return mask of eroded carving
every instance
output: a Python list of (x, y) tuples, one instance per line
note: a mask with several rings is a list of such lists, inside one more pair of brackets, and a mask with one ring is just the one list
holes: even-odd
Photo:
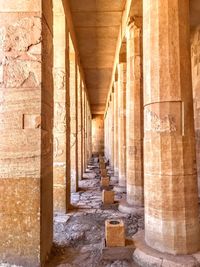
[(29, 50), (29, 48), (41, 42), (41, 19), (36, 17), (26, 17), (28, 18), (24, 18), (20, 19), (16, 22), (11, 25), (7, 25), (3, 27), (0, 28), (0, 50), (2, 50), (6, 52), (11, 51), (18, 51), (25, 52)]
[(148, 109), (146, 109), (145, 112), (145, 129), (146, 133), (148, 131), (160, 133), (169, 133), (176, 132), (177, 130), (177, 129), (174, 117), (172, 115), (168, 114), (161, 118), (154, 112)]
[(60, 148), (60, 146), (59, 141), (57, 137), (55, 137), (54, 140), (54, 157), (56, 158), (62, 155), (63, 155), (63, 149)]
[(65, 72), (61, 70), (55, 69), (54, 72), (54, 85), (56, 90), (60, 90), (65, 88), (65, 81), (66, 75), (65, 77)]

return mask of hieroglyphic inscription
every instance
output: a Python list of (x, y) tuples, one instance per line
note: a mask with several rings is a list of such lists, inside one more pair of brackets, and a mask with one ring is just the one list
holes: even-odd
[(176, 132), (177, 130), (177, 129), (174, 117), (172, 115), (168, 114), (161, 118), (154, 112), (148, 109), (146, 109), (145, 112), (145, 132), (149, 131), (153, 132), (164, 133), (169, 133)]

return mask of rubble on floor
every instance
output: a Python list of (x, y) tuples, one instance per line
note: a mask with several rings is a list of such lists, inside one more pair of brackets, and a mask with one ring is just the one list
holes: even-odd
[[(89, 165), (86, 173), (84, 174), (83, 179), (79, 183), (80, 191), (72, 194), (72, 198), (71, 198), (74, 209), (66, 215), (64, 214), (55, 214), (54, 221), (54, 244), (51, 259), (46, 266), (51, 267), (59, 266), (60, 267), (129, 267), (136, 266), (133, 262), (123, 261), (103, 261), (101, 258), (102, 239), (104, 238), (104, 224), (106, 219), (124, 219), (126, 230), (126, 237), (131, 237), (139, 230), (144, 228), (144, 216), (140, 213), (136, 213), (133, 215), (123, 214), (115, 209), (101, 209), (102, 201), (102, 193), (100, 189), (100, 178), (97, 158), (93, 158)], [(119, 200), (125, 198), (125, 194), (121, 193), (115, 193), (115, 200)], [(115, 177), (111, 177), (111, 186), (113, 186), (117, 183), (117, 179)], [(110, 173), (112, 175), (111, 170)]]

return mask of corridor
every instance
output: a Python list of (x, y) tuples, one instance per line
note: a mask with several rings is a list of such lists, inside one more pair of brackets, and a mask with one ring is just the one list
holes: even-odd
[(199, 209), (200, 185), (200, 0), (0, 0), (0, 267), (134, 267), (135, 263), (141, 267), (200, 267), (200, 224)]
[[(102, 208), (102, 192), (100, 189), (100, 185), (99, 164), (94, 161), (98, 158), (93, 158), (89, 165), (96, 166), (84, 174), (84, 178), (80, 182), (80, 187), (78, 193), (72, 193), (72, 204), (74, 208), (71, 212), (64, 214), (56, 213), (54, 217), (54, 243), (52, 255), (50, 261), (46, 267), (54, 267), (58, 266), (67, 267), (134, 267), (138, 266), (131, 261), (133, 260), (106, 260), (102, 259), (102, 247), (105, 236), (105, 219), (123, 219), (125, 223), (126, 233), (126, 238), (130, 239), (137, 231), (144, 228), (144, 217), (143, 212), (139, 211), (132, 215), (119, 212), (116, 205), (109, 208)], [(115, 193), (115, 201), (117, 202), (126, 196), (122, 193)], [(112, 177), (110, 185), (111, 185), (111, 190), (117, 182), (116, 178)]]

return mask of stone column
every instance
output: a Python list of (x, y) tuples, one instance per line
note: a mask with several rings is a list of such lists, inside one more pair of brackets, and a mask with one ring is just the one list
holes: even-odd
[(196, 168), (195, 159), (195, 148), (194, 125), (192, 91), (191, 79), (190, 44), (189, 11), (189, 1), (170, 0), (148, 0), (143, 2), (144, 20), (144, 109), (145, 118), (144, 159), (145, 183), (145, 239), (148, 245), (160, 251), (175, 254), (187, 254), (195, 252), (200, 248), (200, 238), (198, 214), (198, 193)]
[(91, 158), (92, 154), (92, 117), (89, 105), (88, 106), (89, 115), (88, 118), (88, 133), (89, 147), (89, 158)]
[(77, 135), (78, 143), (78, 178), (80, 181), (82, 178), (83, 171), (82, 164), (82, 113), (81, 109), (82, 105), (82, 84), (80, 76), (80, 73), (78, 69), (77, 70), (77, 78), (78, 92), (77, 97), (78, 95), (77, 108), (77, 112), (78, 130), (78, 137)]
[(82, 95), (81, 108), (81, 112), (82, 116), (81, 114), (82, 122), (82, 129), (81, 127), (82, 131), (82, 162), (83, 174), (85, 171), (85, 97), (84, 86), (82, 82)]
[(75, 55), (72, 42), (70, 40), (70, 82), (69, 86), (70, 90), (70, 149), (71, 175), (71, 191), (75, 193), (78, 189), (78, 168), (77, 163), (78, 165), (77, 156), (77, 106), (77, 71)]
[(110, 141), (109, 128), (110, 114), (110, 107), (108, 106), (106, 115), (107, 121), (106, 131), (107, 139), (106, 144), (107, 142), (107, 159), (111, 160), (110, 159)]
[(114, 114), (114, 176), (118, 177), (119, 172), (118, 167), (118, 74), (115, 76), (117, 76), (116, 81), (114, 83)]
[(114, 92), (111, 93), (110, 108), (110, 118), (109, 122), (110, 134), (110, 141), (109, 139), (110, 143), (110, 166), (113, 171), (114, 169)]
[(196, 156), (197, 166), (198, 186), (198, 194), (200, 198), (200, 70), (200, 37), (200, 25), (198, 25), (198, 26), (192, 29), (191, 38), (191, 48), (192, 68), (192, 74), (193, 94), (194, 114), (195, 129), (196, 141)]
[(142, 86), (143, 88), (142, 79), (142, 19), (138, 16), (129, 26), (127, 30), (127, 77), (126, 100), (126, 116), (127, 114), (126, 123), (126, 168), (127, 190), (127, 201), (120, 204), (119, 208), (122, 212), (126, 212), (130, 213), (134, 212), (136, 207), (141, 207), (143, 204), (143, 95)]
[(84, 93), (85, 97), (84, 110), (84, 123), (85, 127), (83, 128), (85, 128), (84, 135), (85, 139), (84, 137), (85, 143), (85, 154), (84, 167), (86, 172), (87, 164), (87, 99), (85, 91)]
[(118, 133), (119, 151), (118, 155), (119, 159), (119, 179), (118, 186), (115, 186), (114, 190), (120, 192), (125, 192), (126, 190), (126, 42), (124, 51), (125, 55), (124, 57), (120, 56), (120, 61), (118, 65)]
[(90, 109), (89, 104), (87, 99), (87, 158), (88, 162), (91, 156), (90, 153)]
[(52, 74), (53, 56), (53, 50), (52, 21), (48, 18), (52, 15), (52, 7), (49, 3), (48, 9), (42, 10), (42, 1), (26, 1), (16, 0), (1, 2), (0, 13), (0, 24), (1, 34), (0, 49), (1, 53), (0, 58), (0, 108), (0, 213), (0, 259), (9, 265), (30, 266), (43, 266), (51, 250), (53, 233), (53, 138), (52, 134), (53, 124), (53, 79)]
[(54, 40), (53, 38), (54, 46), (54, 127), (53, 131), (54, 137), (54, 170), (53, 174), (54, 178), (54, 211), (62, 212), (66, 213), (69, 207), (70, 203), (70, 142), (69, 144), (70, 136), (69, 99), (69, 40), (68, 31), (66, 27), (66, 21), (65, 14), (63, 8), (62, 1), (58, 1), (54, 0), (54, 28), (53, 26), (54, 33)]
[(108, 117), (108, 109), (107, 109), (104, 119), (104, 126), (105, 124), (104, 129), (104, 154), (107, 160), (108, 158), (108, 138), (107, 131)]
[(109, 159), (110, 167), (112, 163), (112, 158), (111, 160), (112, 156), (112, 120), (111, 122), (112, 118), (112, 107), (111, 107), (112, 105), (111, 98), (110, 98), (108, 110), (108, 136), (109, 152)]

